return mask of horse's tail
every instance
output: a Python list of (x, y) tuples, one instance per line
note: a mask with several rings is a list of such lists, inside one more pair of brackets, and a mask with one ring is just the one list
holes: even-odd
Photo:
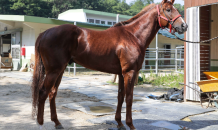
[(39, 49), (40, 44), (42, 37), (44, 34), (45, 33), (41, 33), (38, 37), (35, 44), (35, 63), (34, 67), (32, 83), (31, 87), (32, 91), (32, 117), (34, 120), (34, 116), (37, 115), (38, 103), (39, 94), (39, 90), (42, 86), (44, 81), (45, 74), (45, 70), (42, 60)]

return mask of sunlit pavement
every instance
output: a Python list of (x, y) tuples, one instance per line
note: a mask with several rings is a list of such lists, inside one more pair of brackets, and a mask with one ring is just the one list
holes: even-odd
[[(200, 105), (193, 105), (181, 103), (171, 102), (164, 102), (156, 100), (146, 98), (147, 95), (152, 94), (140, 91), (134, 91), (133, 113), (132, 114), (133, 118), (133, 122), (135, 126), (138, 130), (142, 130), (165, 129), (188, 129), (217, 130), (218, 128), (218, 122), (217, 120), (218, 114), (215, 108), (205, 109), (201, 108)], [(88, 101), (73, 103), (64, 104), (61, 106), (67, 107), (71, 109), (75, 109), (79, 110), (88, 114), (97, 115), (109, 115), (89, 120), (89, 122), (97, 124), (106, 123), (115, 123), (114, 118), (117, 102), (117, 86), (110, 85), (106, 83), (82, 81), (77, 78), (73, 78), (63, 77), (62, 82), (59, 89), (69, 89), (75, 92), (85, 94), (90, 97), (95, 97), (101, 100), (100, 102), (92, 102)], [(5, 76), (13, 78), (17, 78), (22, 79), (27, 81), (31, 81), (31, 73), (9, 72), (0, 73), (0, 76)], [(124, 102), (122, 112), (122, 120), (125, 125), (125, 104)], [(187, 117), (188, 121), (180, 120)], [(111, 128), (111, 130), (115, 130), (118, 128)]]

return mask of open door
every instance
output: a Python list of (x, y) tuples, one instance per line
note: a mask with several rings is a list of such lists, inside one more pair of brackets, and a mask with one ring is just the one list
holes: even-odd
[[(186, 53), (186, 58), (185, 56), (186, 62), (185, 66), (186, 64), (185, 77), (186, 79), (185, 84), (195, 89), (200, 90), (200, 89), (197, 85), (193, 84), (195, 81), (200, 81), (200, 44), (185, 43), (186, 45), (186, 49), (185, 47)], [(193, 8), (188, 8), (186, 11), (186, 20), (189, 27), (186, 34), (186, 39), (189, 41), (200, 41), (200, 7), (191, 7)], [(194, 90), (187, 87), (185, 89), (186, 99), (189, 100), (199, 101), (199, 93)], [(190, 83), (191, 82), (193, 83)]]
[(11, 36), (11, 50), (12, 56), (13, 66), (13, 70), (19, 70), (21, 67), (21, 53), (20, 49), (21, 51), (20, 38), (20, 32), (14, 32), (16, 33), (12, 33)]

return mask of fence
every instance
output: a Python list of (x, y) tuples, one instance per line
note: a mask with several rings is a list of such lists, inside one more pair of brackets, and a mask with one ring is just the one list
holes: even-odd
[[(140, 70), (145, 71), (155, 71), (156, 73), (157, 74), (159, 70), (161, 70), (174, 71), (178, 73), (183, 73), (177, 70), (183, 70), (184, 68), (184, 46), (180, 46), (182, 47), (176, 47), (176, 49), (167, 49), (151, 48), (147, 48), (144, 63), (143, 61), (142, 69)], [(74, 75), (76, 75), (76, 69), (82, 69), (86, 67), (76, 67), (76, 63), (74, 63), (74, 67), (68, 66), (67, 67), (69, 75), (70, 75), (70, 69), (74, 69)]]
[(157, 74), (159, 70), (164, 70), (173, 71), (181, 73), (181, 72), (178, 71), (178, 69), (183, 70), (184, 68), (184, 51), (183, 46), (179, 47), (176, 47), (176, 49), (167, 49), (151, 48), (147, 48), (144, 63), (143, 61), (142, 69), (140, 70), (147, 71), (155, 71), (156, 75)]

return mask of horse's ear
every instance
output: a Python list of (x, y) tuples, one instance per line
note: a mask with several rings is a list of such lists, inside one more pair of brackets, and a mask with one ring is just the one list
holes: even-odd
[(171, 3), (174, 4), (175, 0), (171, 0)]
[(163, 0), (162, 3), (163, 4), (167, 2), (169, 0)]

